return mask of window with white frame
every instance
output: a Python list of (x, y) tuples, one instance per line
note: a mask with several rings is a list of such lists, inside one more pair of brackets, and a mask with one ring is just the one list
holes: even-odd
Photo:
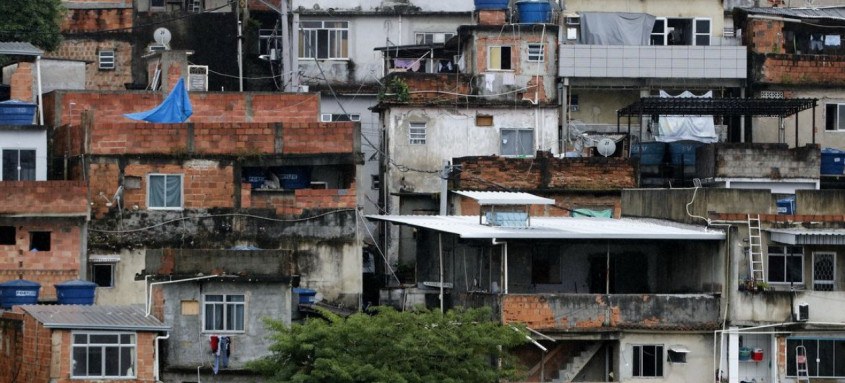
[(807, 376), (811, 378), (827, 378), (832, 379), (845, 378), (845, 339), (837, 338), (789, 337), (786, 341), (786, 373), (787, 377), (797, 377), (797, 365), (796, 360), (798, 356), (797, 352), (798, 346), (803, 346), (806, 353), (805, 359), (807, 363)]
[(259, 54), (264, 55), (271, 55), (271, 50), (276, 49), (278, 54), (280, 54), (283, 42), (283, 40), (280, 32), (274, 29), (259, 29)]
[(300, 21), (299, 48), (299, 58), (330, 59), (344, 59), (348, 58), (348, 51), (349, 29), (347, 21)]
[(637, 377), (663, 377), (663, 345), (633, 345), (632, 368), (632, 376)]
[(148, 177), (147, 200), (147, 206), (151, 209), (182, 209), (182, 194), (183, 178), (181, 174), (150, 174)]
[(342, 114), (334, 113), (336, 114), (326, 113), (322, 113), (321, 116), (321, 122), (340, 122), (351, 121), (356, 122), (361, 120), (360, 114)]
[(455, 35), (455, 33), (442, 33), (420, 32), (415, 33), (415, 38), (416, 44), (425, 45), (423, 44), (443, 43), (447, 41)]
[(0, 180), (5, 181), (12, 181), (35, 180), (36, 166), (36, 150), (14, 149), (2, 149), (2, 158), (0, 158), (0, 163), (2, 163), (2, 175), (0, 175)]
[(711, 20), (707, 18), (696, 18), (693, 25), (694, 45), (699, 46), (709, 46), (711, 42)]
[(205, 331), (244, 332), (245, 304), (245, 295), (235, 295), (219, 294), (215, 295), (209, 294), (204, 296), (204, 311), (203, 319)]
[(768, 268), (767, 272), (768, 276), (767, 281), (770, 283), (803, 283), (803, 264), (804, 256), (802, 247), (786, 246), (768, 246)]
[(115, 50), (100, 50), (98, 53), (98, 68), (101, 70), (111, 70), (115, 69)]
[(426, 123), (410, 123), (409, 130), (409, 144), (414, 145), (426, 145)]
[(710, 18), (673, 18), (657, 17), (651, 33), (650, 40), (650, 45), (687, 45), (706, 46), (711, 44), (712, 22)]
[(845, 131), (845, 103), (831, 103), (825, 105), (825, 129), (828, 131)]
[(511, 46), (490, 46), (488, 49), (488, 69), (493, 70), (511, 70)]
[(136, 333), (129, 333), (73, 332), (72, 337), (72, 356), (71, 378), (134, 378), (136, 374)]
[(545, 54), (544, 50), (545, 44), (539, 43), (529, 43), (527, 46), (527, 61), (532, 62), (543, 62), (544, 60)]
[(114, 274), (115, 264), (111, 262), (106, 263), (91, 263), (90, 270), (90, 280), (95, 283), (99, 287), (114, 287)]
[(831, 252), (813, 252), (813, 290), (818, 291), (835, 291), (835, 272), (836, 268), (835, 253)]
[(533, 147), (534, 149), (533, 130), (531, 129), (501, 129), (500, 132), (501, 142), (500, 155), (505, 156), (526, 156), (534, 154)]

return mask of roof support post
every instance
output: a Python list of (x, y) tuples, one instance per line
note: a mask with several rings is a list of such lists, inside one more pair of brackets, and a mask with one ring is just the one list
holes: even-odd
[(813, 104), (812, 121), (812, 143), (815, 144), (816, 142), (816, 110), (817, 102), (814, 98)]
[(39, 125), (44, 125), (44, 114), (43, 107), (42, 90), (41, 67), (40, 63), (41, 61), (41, 55), (36, 56), (36, 65), (37, 87), (37, 99), (39, 115)]
[(798, 148), (799, 144), (799, 113), (796, 113), (795, 116), (795, 148)]

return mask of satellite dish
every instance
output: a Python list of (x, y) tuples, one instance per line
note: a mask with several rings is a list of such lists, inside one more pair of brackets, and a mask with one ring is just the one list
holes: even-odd
[(597, 144), (596, 146), (598, 153), (605, 157), (608, 157), (614, 153), (616, 149), (616, 143), (612, 139), (608, 138), (602, 138)]
[(154, 37), (155, 41), (169, 48), (169, 43), (171, 40), (171, 32), (167, 28), (159, 27), (154, 32)]

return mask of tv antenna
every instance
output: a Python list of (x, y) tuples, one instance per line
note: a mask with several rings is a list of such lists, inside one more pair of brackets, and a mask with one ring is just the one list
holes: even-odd
[(608, 157), (612, 155), (616, 150), (616, 143), (612, 139), (608, 138), (603, 138), (599, 140), (596, 146), (597, 151), (604, 157)]
[(169, 44), (171, 40), (172, 36), (170, 31), (166, 28), (161, 27), (154, 30), (154, 38), (156, 42), (162, 45), (169, 50)]

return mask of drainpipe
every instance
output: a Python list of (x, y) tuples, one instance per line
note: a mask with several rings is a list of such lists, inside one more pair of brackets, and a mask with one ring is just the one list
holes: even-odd
[(502, 267), (503, 269), (503, 279), (504, 277), (502, 290), (505, 295), (509, 294), (508, 293), (508, 269), (507, 265), (508, 259), (507, 241), (497, 242), (496, 238), (492, 238), (492, 245), (503, 245)]
[(156, 382), (161, 382), (160, 375), (160, 362), (159, 358), (160, 356), (159, 345), (159, 341), (169, 339), (170, 334), (169, 332), (164, 336), (157, 336), (155, 339), (155, 350), (154, 373), (154, 378)]
[(439, 274), (440, 278), (439, 292), (440, 308), (441, 314), (445, 312), (444, 309), (444, 285), (443, 287), (444, 279), (443, 257), (442, 242), (442, 233), (438, 233), (438, 239), (439, 261)]
[(42, 96), (42, 90), (41, 67), (40, 63), (41, 61), (41, 55), (36, 56), (36, 65), (37, 87), (37, 98), (39, 114), (39, 125), (44, 125), (43, 101)]

